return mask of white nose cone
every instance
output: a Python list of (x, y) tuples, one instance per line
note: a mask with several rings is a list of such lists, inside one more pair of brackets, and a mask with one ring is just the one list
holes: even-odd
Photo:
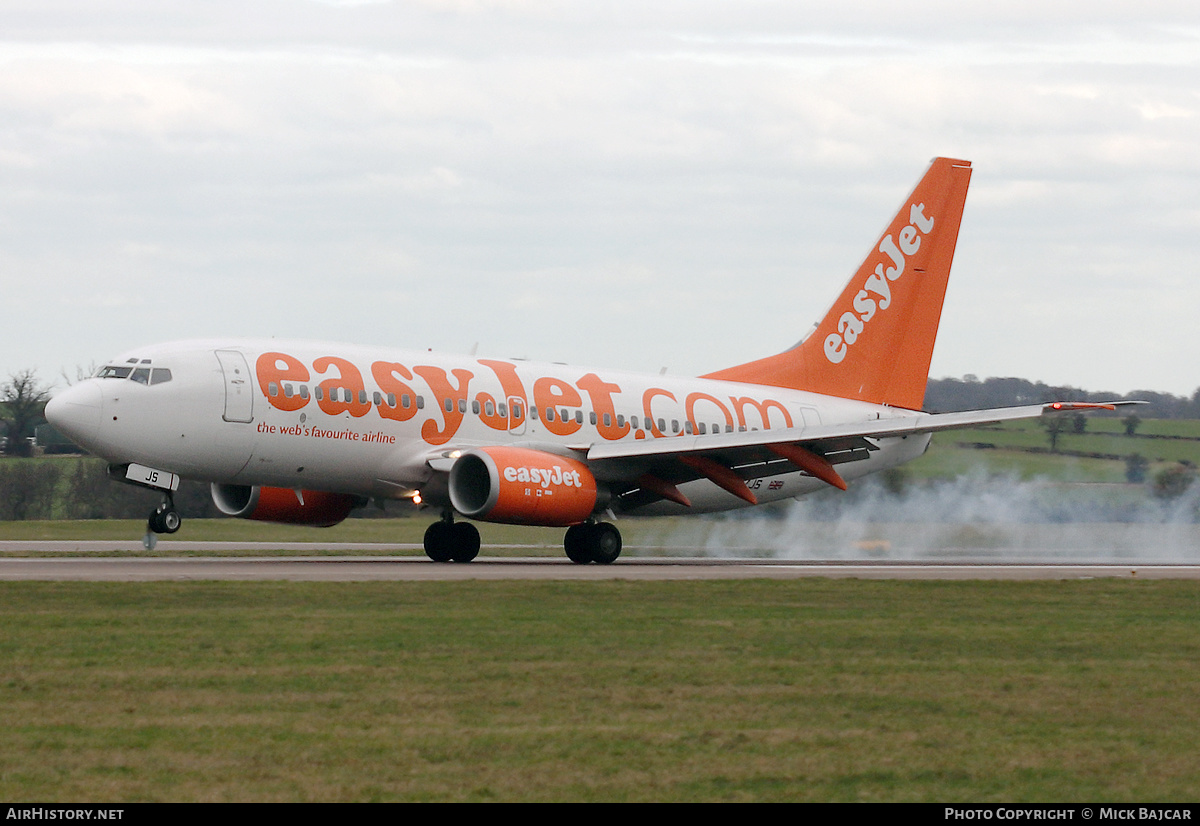
[(101, 403), (102, 395), (100, 389), (94, 381), (86, 381), (55, 395), (48, 403), (45, 409), (45, 417), (59, 432), (80, 446), (90, 449), (94, 445), (101, 419)]

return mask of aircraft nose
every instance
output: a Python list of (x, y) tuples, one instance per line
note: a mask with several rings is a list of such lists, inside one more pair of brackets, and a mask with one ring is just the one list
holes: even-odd
[(55, 395), (47, 404), (45, 411), (45, 417), (58, 431), (81, 446), (88, 447), (94, 442), (100, 424), (102, 396), (100, 389), (93, 381), (85, 381)]

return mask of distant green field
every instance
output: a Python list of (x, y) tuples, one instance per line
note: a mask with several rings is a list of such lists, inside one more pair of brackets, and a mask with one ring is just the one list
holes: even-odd
[(1063, 482), (1102, 483), (1119, 483), (1125, 481), (1125, 462), (1044, 454), (1030, 453), (1015, 449), (984, 450), (958, 447), (952, 440), (966, 438), (958, 433), (937, 435), (926, 455), (903, 467), (917, 479), (949, 479), (978, 472), (1015, 477), (1026, 480), (1040, 478)]
[(1200, 736), (1200, 603), (1195, 582), (1135, 581), (938, 583), (807, 580), (787, 582), (141, 583), (0, 583), (0, 797), (21, 801), (680, 801), (1193, 802), (1200, 794), (1194, 747)]
[[(1059, 481), (1112, 483), (1125, 481), (1125, 456), (1136, 453), (1150, 460), (1150, 474), (1184, 460), (1200, 467), (1200, 420), (1145, 420), (1134, 437), (1125, 436), (1119, 419), (1090, 417), (1084, 434), (1064, 432), (1058, 438), (1057, 453), (1049, 453), (1050, 442), (1046, 430), (1035, 420), (1008, 423), (998, 427), (956, 430), (935, 435), (930, 449), (925, 456), (905, 466), (916, 478), (951, 478), (978, 470), (1001, 474), (1012, 474), (1024, 479), (1043, 478)], [(1100, 454), (1122, 457), (1114, 460), (1069, 454)]]

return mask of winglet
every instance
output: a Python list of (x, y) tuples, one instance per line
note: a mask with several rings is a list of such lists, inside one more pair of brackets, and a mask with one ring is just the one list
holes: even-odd
[(783, 353), (706, 375), (710, 378), (792, 388), (916, 410), (921, 407), (971, 172), (971, 162), (937, 157), (830, 309), (811, 334), (797, 346)]

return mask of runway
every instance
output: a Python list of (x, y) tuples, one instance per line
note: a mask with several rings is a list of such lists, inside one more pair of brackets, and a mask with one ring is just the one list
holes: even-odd
[[(1200, 564), (1165, 564), (888, 561), (834, 561), (628, 556), (611, 565), (575, 565), (564, 558), (517, 556), (489, 557), (485, 554), (469, 564), (435, 563), (413, 553), (413, 545), (362, 545), (337, 547), (343, 553), (358, 550), (361, 555), (313, 556), (311, 543), (270, 543), (265, 546), (279, 554), (244, 556), (95, 556), (130, 549), (129, 542), (0, 542), (0, 551), (53, 554), (39, 557), (7, 556), (0, 559), (0, 581), (178, 581), (201, 580), (252, 581), (445, 581), (470, 580), (701, 580), (837, 578), (928, 580), (1056, 580), (1097, 578), (1200, 579)], [(259, 550), (246, 543), (172, 542), (169, 550), (208, 553), (237, 550)]]

